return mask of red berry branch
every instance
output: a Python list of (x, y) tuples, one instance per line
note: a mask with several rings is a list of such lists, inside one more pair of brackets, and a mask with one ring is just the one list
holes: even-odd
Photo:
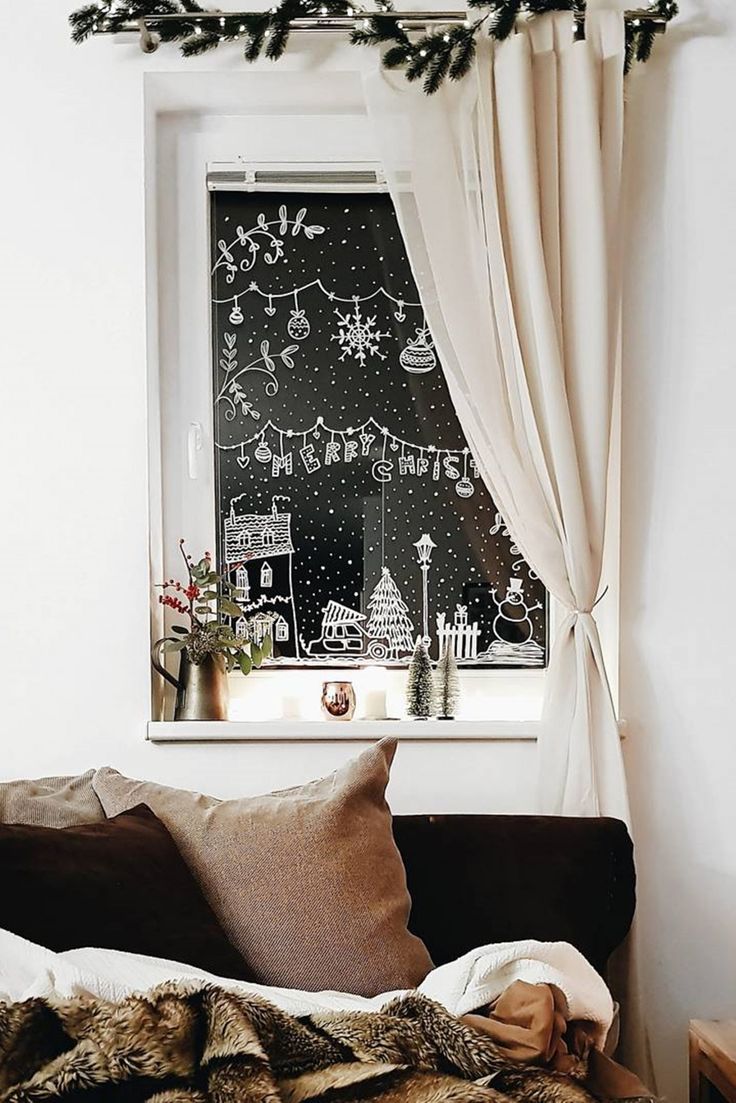
[[(236, 587), (213, 569), (211, 554), (206, 551), (197, 562), (187, 551), (183, 537), (178, 544), (187, 572), (186, 582), (171, 578), (157, 585), (163, 592), (157, 597), (160, 605), (188, 618), (188, 625), (172, 624), (170, 629), (176, 636), (168, 637), (164, 646), (167, 651), (186, 651), (189, 661), (200, 664), (208, 655), (221, 655), (229, 671), (238, 665), (243, 674), (247, 674), (272, 653), (272, 642), (269, 634), (258, 644), (244, 635), (239, 635), (232, 623), (245, 615), (245, 611), (237, 601), (238, 591)], [(243, 564), (236, 564), (232, 570)]]

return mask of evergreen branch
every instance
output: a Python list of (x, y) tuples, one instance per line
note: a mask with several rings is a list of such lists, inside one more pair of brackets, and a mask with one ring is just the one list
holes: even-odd
[(287, 46), (290, 34), (290, 23), (292, 19), (305, 15), (311, 14), (310, 5), (299, 0), (281, 0), (280, 4), (271, 14), (265, 50), (265, 55), (271, 60), (278, 60), (283, 54)]
[(368, 18), (364, 22), (363, 27), (356, 27), (351, 33), (351, 43), (358, 45), (378, 45), (392, 41), (406, 46), (410, 45), (410, 39), (404, 28), (399, 26), (400, 19)]
[(584, 10), (585, 5), (579, 0), (526, 0), (523, 4), (523, 9), (532, 15), (539, 15), (554, 11), (576, 11), (580, 9)]
[(423, 85), (424, 92), (429, 95), (434, 94), (439, 88), (448, 74), (452, 59), (452, 46), (449, 35), (443, 37), (443, 48), (436, 51), (429, 64)]
[[(269, 12), (234, 15), (201, 6), (198, 0), (100, 0), (82, 6), (68, 16), (73, 42), (82, 43), (97, 32), (117, 33), (142, 19), (161, 42), (178, 42), (184, 57), (198, 56), (224, 42), (244, 40), (244, 58), (252, 62), (264, 55), (275, 61), (282, 56), (289, 42), (292, 20), (305, 17), (359, 14), (362, 23), (351, 30), (350, 40), (354, 45), (387, 46), (381, 62), (386, 69), (402, 69), (409, 81), (422, 79), (424, 92), (434, 94), (447, 79), (458, 80), (466, 75), (474, 62), (478, 39), (483, 35), (501, 41), (513, 33), (519, 15), (535, 16), (554, 11), (572, 11), (584, 17), (586, 0), (467, 0), (468, 9), (483, 11), (475, 21), (445, 31), (411, 36), (401, 24), (401, 14), (386, 19), (385, 12), (395, 12), (393, 0), (383, 0), (381, 17), (363, 12), (348, 0), (279, 0)], [(624, 68), (627, 73), (634, 61), (645, 62), (650, 57), (655, 39), (654, 17), (668, 22), (678, 14), (677, 0), (654, 0), (636, 24), (626, 22)], [(163, 15), (177, 18), (156, 19)]]
[(386, 51), (382, 58), (382, 66), (387, 69), (391, 69), (402, 68), (407, 62), (412, 52), (412, 45), (410, 43), (395, 46)]
[(195, 25), (193, 22), (181, 21), (168, 21), (158, 24), (149, 24), (149, 29), (155, 32), (159, 39), (163, 43), (180, 42), (191, 36), (195, 33)]
[(100, 8), (95, 4), (89, 4), (71, 13), (69, 17), (69, 22), (71, 29), (71, 36), (73, 41), (78, 44), (84, 42), (93, 32), (97, 25), (97, 21), (101, 16)]
[(262, 50), (270, 20), (268, 15), (256, 15), (254, 16), (248, 16), (245, 23), (248, 39), (244, 53), (245, 59), (250, 62), (257, 60)]
[(514, 30), (521, 7), (521, 0), (507, 0), (507, 2), (501, 5), (496, 9), (490, 30), (490, 35), (499, 41), (505, 40)]
[(635, 36), (633, 28), (627, 25), (625, 31), (624, 66), (624, 75), (629, 73), (635, 57)]
[(474, 61), (476, 49), (476, 39), (472, 28), (464, 28), (464, 35), (459, 35), (453, 51), (454, 55), (448, 73), (450, 79), (454, 81), (461, 79), (468, 73)]
[(185, 39), (181, 44), (180, 49), (181, 54), (186, 57), (198, 56), (208, 51), (217, 47), (220, 43), (220, 36), (212, 32), (203, 31)]
[(642, 26), (636, 38), (636, 50), (635, 52), (636, 60), (640, 62), (646, 62), (650, 58), (655, 39), (655, 33), (652, 24), (648, 23)]

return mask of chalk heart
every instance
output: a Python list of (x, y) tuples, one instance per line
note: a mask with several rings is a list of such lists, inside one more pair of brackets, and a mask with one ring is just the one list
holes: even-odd
[(269, 316), (273, 316), (276, 312), (276, 308), (274, 307), (266, 307), (265, 309), (265, 313)]
[(241, 469), (245, 469), (249, 466), (250, 462), (250, 456), (240, 456), (240, 455), (236, 457), (237, 462)]

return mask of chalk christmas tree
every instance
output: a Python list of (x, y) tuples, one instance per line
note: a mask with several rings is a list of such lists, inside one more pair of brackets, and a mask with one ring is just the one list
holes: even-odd
[(388, 568), (384, 566), (379, 581), (373, 591), (368, 603), (370, 614), (366, 629), (369, 636), (387, 639), (391, 658), (398, 658), (400, 653), (411, 652), (413, 644), (413, 626), (408, 614), (408, 607), (401, 597), (400, 592)]
[(459, 693), (459, 687), (458, 668), (452, 644), (448, 641), (445, 645), (444, 652), (437, 666), (435, 676), (435, 707), (437, 715), (443, 719), (452, 719), (455, 714)]
[(431, 714), (434, 689), (432, 665), (427, 648), (422, 638), (418, 636), (409, 669), (407, 683), (407, 711), (410, 716), (421, 719), (427, 719)]

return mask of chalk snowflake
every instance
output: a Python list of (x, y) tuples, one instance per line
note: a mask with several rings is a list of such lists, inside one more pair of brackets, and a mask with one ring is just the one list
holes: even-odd
[(339, 310), (335, 310), (338, 320), (338, 333), (332, 335), (332, 340), (337, 340), (342, 350), (339, 360), (343, 361), (347, 356), (353, 356), (364, 366), (367, 356), (377, 356), (382, 360), (386, 360), (386, 354), (379, 349), (381, 339), (392, 336), (387, 332), (383, 332), (377, 329), (376, 316), (363, 317), (358, 301), (356, 299), (353, 312), (345, 314)]

